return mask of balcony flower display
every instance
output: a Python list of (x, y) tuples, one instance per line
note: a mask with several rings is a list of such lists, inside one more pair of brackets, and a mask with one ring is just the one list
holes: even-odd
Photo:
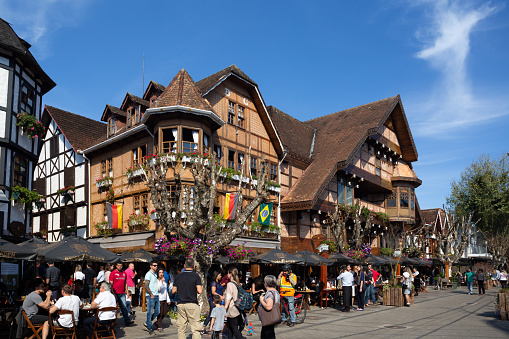
[(186, 257), (191, 257), (191, 254), (195, 252), (200, 252), (206, 255), (214, 255), (218, 253), (218, 251), (213, 244), (212, 240), (208, 240), (204, 241), (199, 238), (193, 240), (186, 238), (178, 238), (172, 237), (169, 241), (166, 237), (162, 237), (157, 240), (154, 246), (154, 248), (157, 253), (177, 256), (182, 255)]
[(141, 164), (126, 169), (126, 175), (128, 179), (132, 179), (138, 177), (143, 177), (146, 173), (147, 169), (145, 165)]
[(94, 223), (93, 227), (96, 229), (97, 233), (97, 235), (101, 236), (105, 238), (112, 235), (113, 233), (113, 231), (109, 226), (107, 221), (100, 221), (102, 222), (98, 222)]
[(75, 187), (73, 186), (66, 186), (68, 187), (61, 188), (57, 190), (57, 194), (59, 194), (63, 196), (65, 195), (69, 195), (75, 192)]
[(160, 217), (157, 211), (155, 209), (151, 211), (150, 214), (150, 219), (156, 221), (154, 220), (159, 220)]
[(267, 181), (267, 190), (276, 192), (277, 194), (278, 192), (279, 194), (281, 185), (273, 181)]
[(106, 193), (106, 198), (109, 203), (114, 204), (115, 200), (115, 193), (113, 189), (111, 188), (109, 188), (107, 194)]
[(331, 253), (335, 253), (337, 251), (337, 247), (335, 243), (333, 241), (329, 240), (323, 240), (321, 243), (321, 244), (328, 245), (329, 249), (328, 252)]
[(148, 214), (143, 214), (145, 213), (139, 214), (134, 213), (129, 216), (127, 222), (130, 232), (135, 231), (136, 229), (145, 231), (149, 229), (149, 225), (150, 217)]
[(30, 138), (41, 137), (44, 135), (45, 129), (41, 122), (37, 120), (34, 116), (28, 113), (24, 112), (25, 113), (18, 113), (16, 117), (18, 121), (17, 121), (16, 125), (21, 127), (24, 133)]
[(40, 233), (41, 238), (45, 239), (47, 238), (47, 234), (48, 234), (47, 230), (43, 229), (41, 229), (39, 233)]
[(96, 187), (99, 188), (104, 187), (108, 187), (112, 185), (113, 183), (113, 178), (108, 176), (104, 176), (106, 177), (101, 177), (97, 179), (96, 180)]
[(229, 248), (226, 249), (227, 253), (227, 257), (233, 260), (243, 260), (251, 258), (254, 254), (251, 250), (244, 245), (239, 245)]
[(37, 203), (38, 202), (43, 198), (40, 194), (35, 191), (32, 191), (25, 187), (19, 186), (15, 186), (13, 187), (12, 188), (12, 194), (10, 200), (23, 204), (29, 209), (31, 210), (33, 207), (33, 203)]
[(60, 234), (65, 237), (70, 236), (76, 236), (77, 234), (77, 227), (73, 226), (69, 226), (60, 229)]
[(357, 250), (353, 249), (349, 249), (346, 254), (346, 256), (347, 256), (354, 259), (360, 259), (364, 258), (370, 254), (371, 252), (371, 245), (369, 244), (363, 244)]

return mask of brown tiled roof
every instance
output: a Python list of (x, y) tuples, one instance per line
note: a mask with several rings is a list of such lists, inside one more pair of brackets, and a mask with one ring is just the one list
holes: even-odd
[(46, 105), (44, 110), (49, 114), (56, 123), (66, 138), (75, 150), (83, 150), (95, 144), (106, 137), (107, 125), (98, 121), (50, 106)]
[(220, 80), (231, 73), (235, 74), (257, 86), (257, 84), (251, 79), (241, 70), (235, 65), (232, 65), (228, 67), (201, 80), (195, 83), (202, 94), (204, 94), (217, 84)]
[(293, 156), (308, 162), (310, 161), (310, 152), (314, 134), (314, 128), (298, 120), (276, 108), (272, 106), (268, 106), (267, 109), (270, 116), (274, 124), (284, 146), (291, 156)]
[(127, 96), (133, 101), (148, 108), (150, 105), (149, 101), (143, 99), (137, 96), (130, 93), (127, 93)]
[(195, 83), (185, 69), (181, 69), (157, 100), (154, 106), (155, 107), (183, 106), (193, 108), (214, 112), (214, 111), (210, 104), (201, 94)]
[(46, 93), (56, 85), (52, 79), (44, 72), (29, 50), (31, 46), (29, 43), (19, 37), (14, 31), (9, 23), (0, 18), (0, 47), (8, 50), (19, 56), (26, 65), (32, 65), (32, 71), (36, 73), (36, 78), (40, 78), (42, 82), (42, 94)]
[(307, 125), (317, 130), (314, 143), (311, 163), (297, 182), (285, 196), (282, 200), (282, 204), (304, 202), (310, 202), (314, 204), (336, 171), (338, 164), (348, 161), (351, 155), (362, 145), (369, 134), (376, 132), (400, 100), (399, 95), (371, 103), (334, 113), (304, 122)]
[(151, 82), (154, 86), (154, 87), (162, 92), (165, 90), (165, 86), (156, 82), (151, 80)]
[(145, 100), (149, 100), (150, 98), (150, 94), (155, 91), (156, 92), (162, 93), (165, 89), (165, 86), (158, 83), (152, 80), (151, 80), (145, 91), (143, 95), (143, 99)]
[(121, 116), (125, 118), (127, 116), (127, 112), (121, 110), (120, 108), (107, 104), (105, 108), (101, 117), (101, 121), (106, 121), (107, 113), (108, 112), (110, 112), (116, 115)]

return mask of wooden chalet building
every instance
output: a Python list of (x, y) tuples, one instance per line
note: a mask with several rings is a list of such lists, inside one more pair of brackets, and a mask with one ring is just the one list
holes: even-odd
[(31, 138), (18, 124), (17, 114), (26, 112), (37, 120), (41, 117), (42, 96), (52, 89), (55, 85), (51, 78), (45, 73), (30, 51), (30, 44), (18, 37), (7, 21), (0, 19), (0, 237), (19, 242), (25, 234), (31, 234), (31, 210), (24, 205), (16, 201), (10, 201), (12, 194), (12, 188), (17, 186), (32, 189), (33, 173), (41, 145), (40, 137)]
[[(60, 240), (67, 233), (75, 234), (85, 238), (89, 236), (89, 220), (88, 199), (90, 192), (90, 181), (88, 163), (83, 155), (77, 152), (92, 145), (106, 134), (106, 124), (50, 106), (45, 106), (42, 117), (42, 122), (46, 127), (46, 131), (36, 167), (34, 173), (34, 189), (46, 197), (43, 206), (35, 208), (33, 212), (33, 232), (42, 237), (46, 237), (50, 243)], [(58, 193), (59, 189), (63, 189), (67, 187), (73, 187), (67, 192)]]
[[(375, 212), (386, 212), (390, 217), (390, 222), (405, 227), (416, 223), (416, 216), (418, 209), (415, 190), (421, 183), (412, 167), (412, 163), (417, 160), (418, 155), (404, 111), (400, 95), (302, 122), (274, 107), (269, 106), (269, 112), (287, 153), (281, 165), (281, 223), (281, 245), (283, 250), (291, 253), (305, 249), (315, 251), (323, 239), (331, 239), (330, 229), (327, 224), (327, 212), (332, 211), (337, 203), (352, 205), (358, 203)], [(385, 247), (382, 226), (373, 227), (370, 239), (364, 239), (372, 244), (374, 254), (379, 254), (379, 247)]]
[[(166, 87), (151, 81), (142, 98), (128, 93), (119, 108), (107, 104), (101, 119), (107, 123), (107, 132), (102, 140), (82, 151), (90, 161), (90, 174), (91, 236), (97, 236), (91, 241), (100, 243), (104, 247), (118, 252), (141, 247), (153, 251), (153, 241), (164, 234), (163, 228), (153, 219), (147, 227), (124, 224), (124, 228), (105, 238), (98, 237), (94, 226), (105, 220), (107, 195), (112, 190), (116, 204), (123, 204), (124, 223), (133, 214), (148, 214), (153, 209), (148, 190), (141, 173), (127, 171), (145, 161), (143, 156), (153, 153), (188, 152), (216, 153), (221, 166), (243, 171), (255, 176), (260, 172), (262, 156), (270, 162), (270, 180), (278, 182), (279, 160), (283, 155), (283, 149), (256, 83), (238, 68), (233, 65), (195, 83), (183, 68)], [(273, 234), (254, 236), (247, 229), (244, 235), (235, 240), (233, 244), (244, 242), (256, 253), (281, 246), (278, 237)], [(278, 225), (279, 221), (277, 217), (279, 196), (277, 192), (271, 190), (269, 200), (274, 202), (272, 223)], [(239, 182), (221, 183), (218, 190), (220, 194), (235, 191)], [(244, 204), (255, 196), (255, 189), (249, 185), (243, 185)], [(182, 169), (183, 183), (193, 186), (193, 178), (188, 170)], [(216, 203), (218, 214), (223, 212), (224, 198), (220, 196)], [(172, 189), (172, 177), (168, 176), (168, 190)]]

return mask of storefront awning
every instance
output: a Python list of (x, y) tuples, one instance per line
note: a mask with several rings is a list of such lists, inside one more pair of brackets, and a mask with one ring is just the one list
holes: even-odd
[(243, 245), (250, 248), (255, 248), (274, 249), (278, 249), (282, 246), (280, 246), (280, 241), (277, 239), (256, 239), (245, 237), (239, 237), (235, 239), (228, 245), (231, 246)]
[(94, 238), (88, 239), (89, 242), (99, 244), (101, 248), (111, 249), (115, 248), (132, 247), (140, 247), (144, 246), (149, 238), (154, 236), (154, 232), (142, 232), (144, 233), (126, 234), (121, 234), (112, 236), (105, 238)]

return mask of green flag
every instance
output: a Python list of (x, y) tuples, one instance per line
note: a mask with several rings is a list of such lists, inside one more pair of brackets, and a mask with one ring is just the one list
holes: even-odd
[(265, 225), (269, 225), (270, 224), (272, 208), (273, 207), (273, 203), (272, 202), (267, 204), (263, 203), (260, 205), (259, 212), (258, 220), (261, 224)]

